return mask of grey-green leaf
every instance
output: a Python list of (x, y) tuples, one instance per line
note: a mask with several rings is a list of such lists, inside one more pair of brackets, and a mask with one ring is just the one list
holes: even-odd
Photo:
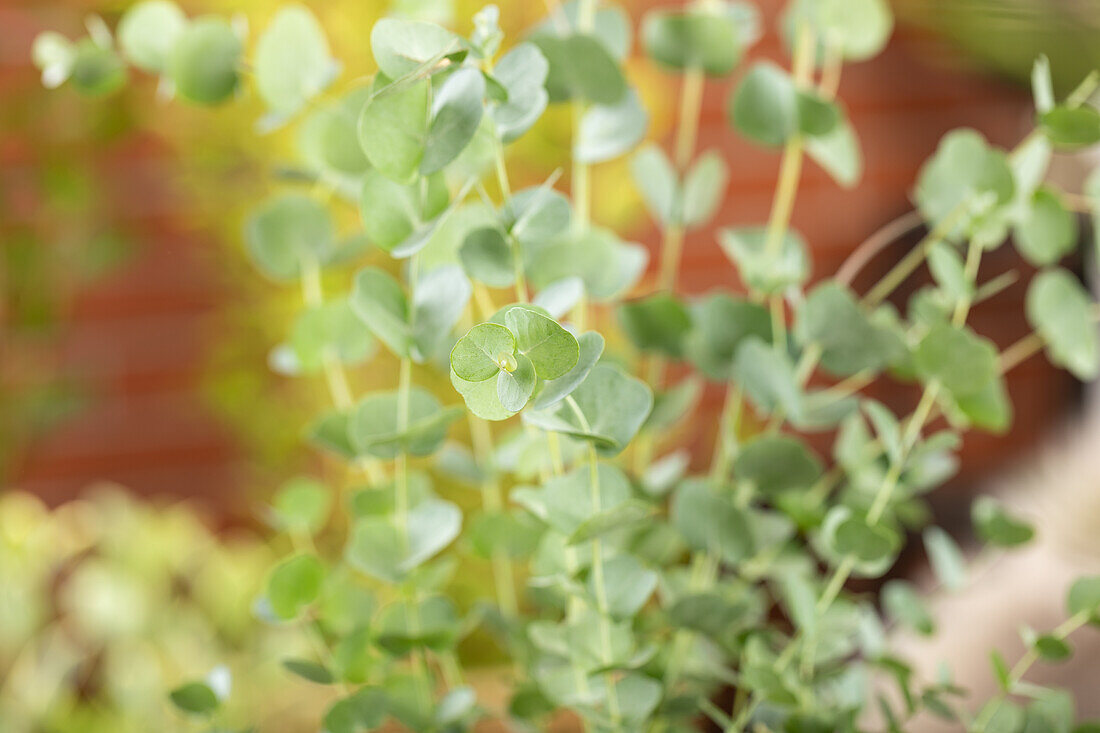
[(756, 62), (742, 79), (730, 101), (727, 113), (732, 123), (743, 136), (762, 145), (777, 147), (782, 145), (799, 130), (799, 116), (797, 94), (790, 76), (778, 66), (770, 62)]
[(435, 94), (432, 105), (432, 119), (426, 140), (424, 156), (420, 164), (420, 172), (425, 175), (439, 171), (452, 161), (467, 147), (478, 128), (484, 109), (483, 99), (486, 92), (485, 79), (477, 69), (463, 68), (450, 75)]
[(583, 163), (598, 163), (613, 159), (629, 151), (644, 137), (648, 123), (648, 115), (635, 91), (629, 88), (616, 104), (609, 105), (594, 105), (587, 110), (581, 120), (573, 150), (574, 159)]
[(552, 406), (573, 392), (585, 379), (602, 355), (605, 344), (603, 337), (597, 332), (592, 331), (582, 334), (578, 339), (578, 360), (574, 367), (559, 378), (545, 381), (533, 404), (534, 409), (543, 410)]
[(1078, 228), (1076, 216), (1067, 210), (1060, 197), (1050, 187), (1040, 187), (1032, 195), (1014, 229), (1016, 249), (1033, 265), (1040, 266), (1052, 264), (1074, 250), (1078, 240)]
[(291, 5), (280, 9), (258, 41), (254, 61), (256, 81), (260, 96), (272, 111), (285, 115), (294, 114), (332, 81), (339, 66), (331, 56), (327, 39), (316, 17), (305, 6)]
[(1100, 348), (1091, 298), (1074, 276), (1064, 269), (1058, 268), (1044, 271), (1035, 276), (1029, 286), (1026, 302), (1027, 318), (1046, 343), (1048, 355), (1052, 362), (1065, 367), (1080, 379), (1090, 380), (1100, 372)]
[(517, 412), (525, 406), (534, 390), (537, 378), (534, 368), (530, 359), (525, 354), (516, 354), (516, 367), (511, 370), (503, 369), (499, 371), (496, 382), (498, 397), (502, 406), (510, 412)]
[(434, 59), (459, 50), (460, 41), (456, 35), (436, 24), (427, 22), (392, 18), (384, 18), (375, 23), (370, 33), (370, 42), (372, 53), (382, 72), (393, 80), (416, 71), (424, 64)]
[(350, 299), (351, 307), (371, 332), (397, 356), (402, 358), (410, 356), (412, 344), (412, 332), (409, 322), (410, 310), (407, 297), (401, 285), (389, 274), (377, 268), (371, 267), (362, 270), (357, 274)]
[(405, 185), (413, 182), (424, 158), (430, 120), (429, 113), (430, 81), (421, 80), (412, 84), (385, 88), (375, 93), (363, 108), (358, 121), (359, 142), (372, 165), (385, 176)]
[(668, 157), (660, 147), (653, 143), (645, 143), (631, 158), (631, 173), (635, 184), (642, 196), (650, 213), (658, 223), (671, 224), (679, 219), (679, 206), (680, 188), (676, 171)]
[(471, 231), (466, 237), (459, 250), (459, 257), (464, 268), (470, 277), (491, 287), (502, 288), (510, 286), (515, 280), (514, 256), (511, 248), (501, 231), (495, 227), (483, 227)]
[(225, 100), (236, 91), (239, 81), (239, 64), (243, 46), (240, 39), (226, 20), (206, 15), (191, 22), (179, 35), (168, 58), (167, 71), (175, 86), (176, 92), (184, 99), (203, 104), (214, 104)]
[(455, 373), (465, 381), (478, 382), (489, 379), (511, 364), (507, 358), (514, 356), (516, 345), (515, 337), (509, 329), (496, 323), (482, 323), (474, 327), (455, 344), (450, 355), (451, 366)]
[[(415, 456), (430, 455), (441, 445), (446, 436), (449, 425), (460, 416), (461, 409), (443, 408), (434, 396), (422, 389), (415, 387), (409, 390), (407, 412), (403, 405), (402, 395), (398, 391), (376, 393), (365, 398), (357, 406), (351, 416), (348, 427), (351, 442), (360, 453), (388, 459), (393, 458), (402, 451)], [(402, 424), (402, 412), (405, 418)]]
[(490, 112), (503, 142), (509, 142), (518, 138), (532, 126), (542, 114), (548, 103), (548, 95), (544, 86), (549, 69), (549, 62), (537, 46), (528, 41), (515, 46), (499, 60), (493, 69), (493, 76), (504, 86), (508, 94), (507, 100), (492, 107)]
[(270, 200), (251, 216), (246, 226), (246, 236), (249, 253), (261, 271), (275, 280), (288, 280), (297, 277), (305, 262), (312, 261), (313, 266), (323, 263), (333, 250), (335, 243), (334, 228), (328, 210), (313, 198), (300, 194), (286, 194)]
[(591, 370), (583, 383), (562, 403), (543, 411), (524, 412), (524, 420), (540, 428), (560, 432), (593, 442), (602, 454), (616, 455), (630, 442), (652, 409), (653, 397), (651, 390), (646, 384), (609, 366), (598, 365)]
[(729, 177), (728, 166), (722, 156), (714, 150), (708, 150), (696, 159), (685, 175), (683, 182), (681, 213), (682, 224), (687, 228), (691, 229), (703, 226), (710, 222), (722, 201), (725, 194)]
[(579, 346), (576, 338), (553, 320), (531, 308), (515, 307), (508, 310), (505, 316), (505, 322), (508, 328), (516, 337), (517, 349), (530, 359), (538, 376), (543, 379), (552, 380), (561, 377), (574, 368), (579, 358)]
[(187, 24), (187, 18), (183, 11), (171, 0), (145, 0), (130, 7), (120, 20), (117, 31), (118, 42), (123, 55), (132, 64), (146, 71), (158, 73), (165, 69), (172, 48)]

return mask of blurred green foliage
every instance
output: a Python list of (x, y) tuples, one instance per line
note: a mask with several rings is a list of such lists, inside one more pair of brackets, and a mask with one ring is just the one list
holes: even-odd
[(216, 536), (192, 507), (184, 504), (155, 508), (111, 487), (90, 491), (88, 497), (50, 510), (34, 497), (20, 493), (0, 494), (0, 728), (6, 731), (29, 731), (138, 733), (179, 729), (179, 721), (163, 691), (190, 677), (203, 676), (220, 665), (249, 683), (238, 685), (225, 718), (255, 721), (265, 730), (302, 730), (311, 708), (272, 659), (273, 651), (301, 644), (300, 637), (252, 622), (252, 603), (274, 554), (253, 534), (239, 531)]

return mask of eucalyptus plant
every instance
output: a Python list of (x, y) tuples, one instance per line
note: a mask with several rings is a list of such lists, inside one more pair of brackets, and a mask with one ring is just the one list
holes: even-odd
[[(368, 33), (377, 72), (333, 91), (340, 72), (320, 24), (304, 6), (286, 5), (251, 45), (238, 19), (186, 16), (169, 0), (146, 0), (124, 13), (114, 37), (98, 19), (82, 41), (44, 33), (33, 50), (46, 84), (105, 94), (124, 84), (130, 67), (158, 76), (161, 94), (211, 106), (256, 93), (268, 109), (256, 132), (296, 125), (300, 161), (244, 228), (248, 250), (260, 271), (282, 287), (300, 287), (304, 306), (270, 360), (283, 374), (324, 376), (333, 405), (307, 429), (309, 442), (350, 469), (344, 483), (293, 480), (276, 491), (268, 516), (291, 550), (272, 570), (255, 612), (264, 622), (299, 627), (315, 653), (282, 663), (332, 699), (320, 727), (331, 733), (377, 729), (393, 720), (415, 731), (460, 731), (491, 717), (516, 730), (535, 730), (566, 709), (592, 731), (687, 731), (706, 717), (728, 732), (898, 730), (926, 711), (974, 732), (1095, 731), (1100, 724), (1077, 721), (1071, 696), (1024, 680), (1033, 662), (1068, 658), (1071, 632), (1100, 622), (1100, 577), (1083, 578), (1068, 589), (1066, 623), (1023, 634), (1027, 652), (1015, 665), (992, 656), (1002, 692), (984, 704), (968, 700), (948, 673), (925, 680), (891, 650), (885, 631), (896, 624), (934, 633), (918, 590), (900, 579), (863, 593), (847, 590), (848, 579), (886, 576), (909, 535), (920, 531), (938, 581), (951, 590), (966, 583), (964, 555), (946, 532), (931, 525), (924, 496), (952, 475), (965, 430), (1003, 431), (1012, 419), (1003, 374), (1038, 351), (1085, 381), (1100, 371), (1095, 307), (1078, 278), (1058, 264), (1079, 245), (1076, 210), (1097, 210), (1100, 176), (1080, 194), (1062, 193), (1044, 179), (1052, 151), (1100, 143), (1100, 113), (1086, 102), (1098, 84), (1093, 75), (1064, 100), (1056, 100), (1045, 60), (1035, 66), (1036, 129), (1008, 152), (969, 129), (950, 132), (921, 171), (912, 196), (928, 235), (863, 294), (850, 285), (863, 264), (905, 227), (895, 224), (855, 249), (836, 276), (811, 281), (808, 243), (789, 223), (807, 157), (845, 188), (860, 180), (859, 138), (836, 96), (843, 64), (873, 58), (886, 44), (894, 22), (885, 0), (793, 0), (780, 19), (791, 67), (743, 58), (762, 32), (758, 12), (741, 0), (702, 0), (650, 10), (640, 21), (641, 51), (681, 82), (672, 153), (646, 138), (647, 114), (624, 66), (636, 32), (622, 8), (589, 0), (550, 6), (549, 18), (507, 46), (491, 4), (474, 15), (469, 36), (412, 17), (381, 18)], [(684, 237), (719, 217), (729, 166), (718, 151), (697, 149), (700, 108), (706, 82), (729, 84), (727, 119), (739, 135), (781, 156), (774, 202), (767, 222), (725, 222), (716, 239), (744, 286), (689, 298), (676, 292)], [(981, 258), (1009, 240), (1038, 271), (1030, 282), (1025, 316), (1036, 331), (1002, 352), (968, 325), (969, 310), (1015, 277), (979, 280)], [(663, 235), (655, 269), (646, 249), (591, 220), (591, 167), (627, 155), (639, 193)], [(568, 105), (573, 120), (570, 160), (537, 186), (514, 190), (509, 179), (509, 149), (552, 105)], [(508, 659), (508, 704), (491, 707), (469, 682), (459, 643), (482, 630), (494, 635)], [(676, 427), (709, 416), (698, 404), (705, 381), (726, 389), (709, 470), (697, 471)], [(973, 505), (976, 535), (994, 549), (1029, 541), (1033, 529), (988, 496)], [(200, 679), (173, 690), (172, 700), (199, 721), (217, 719), (219, 688)], [(448, 592), (456, 573), (479, 567), (477, 557), (492, 567), (496, 600), (461, 601)], [(882, 380), (918, 387), (922, 395), (914, 412), (902, 416), (862, 392)], [(934, 280), (899, 310), (886, 299), (926, 262)], [(387, 389), (361, 394), (348, 371), (390, 379)], [(835, 432), (831, 456), (816, 454), (806, 435)], [(443, 485), (478, 489), (480, 507), (454, 493)], [(692, 371), (674, 382), (672, 364)]]

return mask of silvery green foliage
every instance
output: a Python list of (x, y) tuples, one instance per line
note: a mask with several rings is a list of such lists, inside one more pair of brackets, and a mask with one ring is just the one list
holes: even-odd
[[(812, 286), (807, 240), (788, 226), (801, 156), (811, 157), (843, 187), (854, 184), (862, 167), (858, 138), (834, 92), (842, 61), (873, 57), (888, 39), (893, 20), (885, 0), (793, 0), (781, 21), (793, 63), (749, 62), (728, 96), (728, 116), (737, 133), (784, 156), (775, 209), (766, 223), (723, 221), (716, 240), (748, 290), (683, 298), (673, 287), (683, 236), (714, 221), (725, 193), (727, 163), (714, 151), (694, 152), (701, 83), (730, 78), (760, 34), (758, 12), (741, 0), (704, 0), (652, 10), (641, 20), (643, 50), (656, 65), (683, 78), (685, 98), (673, 157), (645, 137), (648, 115), (624, 68), (634, 28), (622, 8), (577, 0), (519, 39), (503, 39), (494, 6), (477, 13), (471, 37), (409, 17), (381, 19), (368, 34), (378, 71), (369, 83), (326, 94), (340, 73), (320, 24), (304, 7), (290, 6), (276, 14), (248, 59), (258, 95), (271, 111), (261, 125), (298, 124), (302, 189), (280, 193), (260, 206), (245, 228), (248, 250), (260, 271), (282, 285), (301, 283), (305, 306), (271, 360), (284, 374), (325, 374), (334, 403), (308, 430), (314, 445), (362, 473), (345, 488), (298, 480), (281, 488), (271, 506), (272, 525), (294, 548), (271, 572), (257, 615), (314, 636), (315, 657), (282, 660), (289, 673), (334, 690), (321, 726), (331, 733), (374, 729), (393, 719), (416, 731), (465, 731), (482, 718), (508, 719), (515, 730), (538, 730), (555, 710), (570, 709), (593, 731), (686, 731), (703, 715), (727, 731), (856, 731), (874, 713), (893, 731), (926, 710), (974, 731), (1072, 730), (1072, 699), (1021, 680), (1032, 661), (1065, 659), (1071, 631), (1100, 619), (1100, 579), (1087, 577), (1069, 589), (1067, 624), (1025, 636), (1028, 653), (1013, 669), (994, 657), (1002, 692), (978, 710), (949, 679), (921, 680), (884, 643), (884, 619), (932, 634), (933, 623), (912, 586), (892, 580), (877, 594), (845, 591), (850, 577), (881, 578), (891, 570), (909, 533), (920, 530), (932, 565), (945, 588), (966, 584), (964, 554), (947, 533), (928, 524), (924, 495), (951, 476), (965, 429), (1004, 430), (1012, 417), (1002, 373), (1038, 348), (1082, 379), (1100, 370), (1094, 307), (1080, 281), (1057, 263), (1077, 246), (1077, 225), (1064, 196), (1043, 180), (1051, 151), (1100, 142), (1100, 113), (1083, 103), (1097, 83), (1091, 78), (1063, 102), (1055, 100), (1044, 61), (1036, 66), (1037, 129), (1011, 152), (998, 149), (973, 130), (949, 132), (920, 173), (913, 199), (930, 232), (918, 249), (865, 294), (831, 278)], [(125, 82), (127, 60), (192, 102), (213, 104), (247, 92), (243, 71), (248, 46), (234, 23), (215, 17), (188, 19), (169, 1), (147, 0), (124, 15), (116, 47), (105, 29), (77, 43), (46, 33), (34, 46), (45, 84), (105, 94)], [(978, 281), (981, 254), (1002, 245), (1010, 232), (1023, 257), (1043, 270), (1031, 280), (1026, 315), (1037, 334), (1004, 352), (966, 325), (970, 307), (999, 286)], [(658, 291), (643, 283), (647, 251), (589, 220), (588, 166), (629, 154), (639, 192), (664, 237)], [(573, 105), (572, 200), (557, 188), (557, 173), (536, 187), (511, 189), (506, 147), (529, 131), (550, 104)], [(457, 644), (478, 629), (495, 637), (515, 670), (507, 708), (487, 709), (464, 680)], [(726, 389), (710, 471), (700, 473), (678, 444), (684, 422), (709, 419), (697, 406), (704, 379)], [(973, 506), (977, 537), (995, 548), (1026, 543), (1032, 528), (988, 497)], [(914, 414), (901, 416), (859, 391), (877, 379), (918, 385), (923, 395)], [(452, 596), (456, 574), (487, 560), (493, 570), (495, 602)], [(219, 692), (205, 679), (173, 690), (176, 706), (202, 719), (219, 709)], [(936, 285), (917, 291), (904, 314), (882, 301), (926, 257)], [(345, 370), (367, 363), (392, 385), (358, 395)], [(593, 301), (613, 309), (620, 334), (593, 330)], [(451, 488), (457, 483), (481, 490), (481, 508), (462, 511)], [(327, 271), (356, 270), (349, 292), (325, 293)], [(834, 430), (832, 456), (818, 455), (801, 436)], [(343, 205), (359, 213), (359, 226), (340, 232), (330, 209)], [(876, 699), (869, 681), (891, 677), (902, 695)], [(699, 373), (674, 385), (664, 375), (672, 361)], [(715, 703), (731, 685), (737, 692), (732, 709)], [(809, 387), (814, 372), (832, 386)]]

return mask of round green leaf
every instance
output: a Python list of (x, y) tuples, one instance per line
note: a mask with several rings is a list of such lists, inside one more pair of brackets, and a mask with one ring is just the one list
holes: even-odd
[(467, 147), (478, 128), (484, 111), (484, 99), (486, 92), (485, 78), (477, 69), (463, 68), (450, 75), (435, 94), (432, 105), (432, 118), (425, 143), (424, 156), (420, 164), (420, 172), (425, 175), (439, 171), (452, 161)]
[(716, 493), (706, 482), (698, 480), (687, 480), (677, 489), (670, 504), (670, 520), (690, 547), (697, 550), (715, 552), (727, 562), (736, 563), (748, 558), (754, 551), (753, 539), (747, 515), (733, 503), (729, 497)]
[(666, 293), (659, 293), (648, 297), (622, 303), (617, 310), (619, 324), (631, 342), (641, 351), (662, 353), (675, 358), (683, 357), (685, 340), (692, 327), (691, 316), (685, 304), (673, 295)]
[(472, 231), (467, 235), (459, 250), (459, 257), (465, 270), (470, 277), (491, 287), (500, 288), (511, 286), (515, 279), (515, 272), (513, 252), (500, 230), (494, 227), (483, 227)]
[(559, 378), (574, 368), (579, 358), (579, 346), (576, 338), (552, 319), (528, 307), (515, 307), (508, 310), (505, 315), (505, 322), (508, 328), (515, 336), (517, 350), (529, 358), (539, 378), (550, 380)]
[(453, 645), (458, 635), (460, 626), (456, 610), (452, 601), (444, 596), (430, 596), (420, 601), (399, 601), (388, 605), (381, 610), (377, 623), (375, 638), (379, 646), (392, 655), (404, 656), (414, 649), (424, 647), (437, 651), (441, 651)]
[(439, 499), (429, 498), (419, 503), (408, 511), (406, 531), (402, 532), (395, 524), (395, 515), (372, 515), (356, 520), (345, 551), (346, 558), (351, 566), (368, 575), (389, 582), (399, 582), (407, 574), (434, 556), (452, 542), (460, 533), (462, 516), (458, 506)]
[(966, 562), (961, 550), (949, 534), (939, 527), (932, 526), (925, 529), (922, 536), (933, 572), (936, 577), (944, 587), (950, 590), (958, 590), (965, 586), (967, 578)]
[(396, 355), (403, 358), (410, 355), (412, 346), (412, 330), (409, 324), (410, 308), (407, 297), (401, 285), (389, 274), (377, 268), (369, 267), (357, 273), (349, 300), (352, 309), (366, 327)]
[(920, 342), (914, 354), (914, 363), (918, 372), (925, 381), (937, 380), (956, 397), (977, 393), (986, 387), (997, 375), (997, 350), (991, 343), (964, 328), (959, 328), (946, 324), (937, 324), (932, 327)]
[(493, 69), (493, 76), (507, 91), (507, 100), (492, 106), (490, 113), (503, 142), (509, 142), (518, 138), (532, 126), (542, 114), (548, 104), (548, 95), (544, 86), (549, 70), (549, 62), (536, 45), (526, 42), (514, 47), (497, 62)]
[(902, 543), (896, 532), (881, 524), (869, 524), (863, 517), (849, 516), (837, 525), (833, 534), (833, 546), (836, 552), (843, 556), (850, 555), (863, 563), (880, 563), (893, 558)]
[(578, 33), (563, 37), (550, 33), (540, 33), (531, 38), (549, 62), (549, 71), (546, 81), (546, 88), (551, 102), (560, 102), (579, 97), (595, 104), (612, 105), (618, 103), (627, 90), (626, 80), (618, 63), (603, 43), (594, 36)]
[(242, 42), (228, 22), (220, 18), (207, 16), (196, 19), (181, 32), (168, 59), (167, 72), (174, 83), (177, 93), (184, 99), (203, 104), (214, 104), (225, 100), (236, 91), (239, 81), (238, 69), (242, 50)]
[(902, 580), (891, 580), (884, 585), (882, 591), (882, 602), (884, 610), (890, 618), (907, 626), (924, 635), (931, 635), (935, 629), (934, 622), (918, 592), (908, 583)]
[(1034, 535), (1034, 529), (1025, 523), (1009, 515), (997, 500), (987, 495), (975, 500), (970, 511), (976, 534), (985, 542), (999, 547), (1012, 547), (1028, 543)]
[(753, 289), (765, 293), (780, 291), (792, 285), (799, 285), (808, 278), (810, 264), (805, 241), (797, 232), (790, 230), (785, 232), (777, 252), (773, 255), (767, 251), (767, 233), (765, 227), (747, 227), (738, 229), (724, 229), (719, 231), (719, 243), (725, 254), (738, 268), (742, 280)]
[(725, 382), (731, 378), (735, 354), (743, 341), (750, 336), (754, 336), (769, 344), (772, 337), (770, 316), (766, 308), (760, 305), (737, 299), (725, 293), (716, 292), (691, 305), (693, 329), (687, 336), (685, 347), (687, 358), (701, 371), (714, 381)]
[(118, 42), (123, 55), (131, 64), (149, 72), (158, 73), (164, 70), (173, 47), (187, 24), (187, 16), (172, 0), (144, 0), (128, 8), (122, 17), (117, 28)]
[(730, 101), (728, 108), (729, 119), (740, 133), (749, 139), (760, 144), (775, 147), (782, 145), (799, 130), (798, 96), (790, 76), (778, 66), (770, 62), (756, 62), (742, 79)]
[(127, 77), (125, 66), (112, 49), (102, 47), (89, 38), (78, 41), (74, 48), (70, 77), (70, 81), (77, 90), (85, 94), (96, 96), (109, 94), (119, 89), (125, 82)]
[(412, 304), (412, 329), (413, 343), (412, 356), (415, 361), (422, 363), (435, 357), (447, 343), (452, 330), (461, 317), (472, 294), (472, 288), (461, 267), (454, 265), (442, 265), (424, 274), (417, 283)]
[(599, 360), (603, 352), (605, 344), (603, 337), (595, 331), (582, 334), (578, 339), (578, 360), (575, 366), (559, 378), (545, 381), (533, 405), (534, 409), (541, 410), (548, 408), (557, 403), (573, 392), (585, 379), (593, 367)]
[(495, 323), (483, 323), (474, 327), (455, 344), (450, 355), (450, 362), (455, 374), (465, 381), (478, 382), (490, 379), (501, 371), (516, 370), (518, 363), (515, 357), (516, 341), (510, 329)]
[(756, 490), (767, 496), (773, 496), (789, 490), (808, 490), (821, 475), (822, 467), (820, 461), (802, 441), (788, 436), (765, 436), (751, 440), (742, 447), (734, 463), (734, 473), (738, 480), (752, 482)]
[(648, 123), (648, 115), (635, 91), (629, 88), (614, 105), (592, 105), (581, 119), (573, 149), (573, 159), (583, 163), (600, 163), (616, 158), (633, 148), (644, 137)]
[(673, 69), (686, 69), (699, 66), (709, 76), (724, 76), (735, 68), (741, 57), (742, 37), (734, 16), (721, 4), (715, 7), (703, 5), (680, 11), (660, 9), (649, 11), (642, 21), (642, 36), (647, 54), (656, 61)]
[(571, 220), (571, 210), (569, 201), (563, 194), (554, 190), (545, 183), (541, 186), (528, 188), (514, 193), (510, 200), (501, 209), (500, 214), (502, 222), (511, 235), (521, 242), (532, 245), (540, 244), (567, 230)]
[(370, 163), (387, 177), (401, 184), (413, 183), (424, 158), (430, 121), (428, 108), (431, 91), (431, 81), (421, 80), (407, 85), (393, 85), (375, 92), (362, 110), (358, 122), (359, 142)]
[[(376, 169), (370, 169), (363, 178), (360, 194), (360, 214), (366, 234), (374, 244), (388, 252), (396, 252), (420, 230), (422, 222), (431, 220), (447, 207), (448, 193), (441, 174), (428, 178), (426, 191), (416, 184), (408, 185), (399, 184)], [(430, 242), (430, 237), (420, 244), (425, 247)]]
[(530, 359), (522, 353), (515, 355), (515, 367), (511, 369), (500, 369), (496, 381), (498, 398), (504, 409), (516, 413), (524, 407), (532, 394), (537, 380), (535, 370)]
[(298, 148), (305, 162), (315, 168), (343, 174), (357, 175), (365, 172), (370, 165), (358, 139), (358, 122), (361, 110), (370, 98), (370, 88), (363, 87), (351, 91), (339, 100), (318, 106), (303, 122), (298, 137)]
[(1073, 583), (1068, 593), (1067, 600), (1067, 609), (1070, 616), (1081, 614), (1087, 614), (1095, 618), (1100, 612), (1100, 576), (1082, 577)]
[(1042, 635), (1035, 639), (1033, 646), (1035, 650), (1043, 660), (1054, 662), (1064, 661), (1068, 659), (1072, 656), (1072, 649), (1068, 643), (1063, 639), (1050, 635)]
[(1058, 147), (1073, 148), (1092, 145), (1100, 141), (1100, 111), (1086, 105), (1075, 107), (1059, 106), (1039, 115), (1040, 128), (1051, 143)]
[(376, 349), (376, 343), (362, 321), (356, 314), (347, 299), (340, 299), (302, 311), (294, 323), (289, 343), (301, 372), (311, 373), (323, 369), (327, 359), (334, 358), (342, 364), (355, 365), (370, 359)]
[(1032, 196), (1025, 209), (1021, 220), (1016, 223), (1014, 231), (1014, 242), (1018, 251), (1033, 265), (1040, 266), (1052, 264), (1074, 250), (1078, 240), (1078, 228), (1076, 216), (1065, 208), (1059, 196), (1050, 188), (1040, 187)]
[(918, 207), (927, 222), (938, 223), (949, 215), (958, 216), (957, 211), (987, 211), (1012, 201), (1015, 190), (1014, 178), (1006, 156), (1002, 151), (990, 147), (982, 135), (974, 130), (962, 129), (947, 133), (941, 140), (934, 154), (921, 168), (915, 192)]
[(382, 725), (388, 714), (388, 703), (384, 689), (373, 687), (363, 687), (347, 697), (338, 700), (330, 706), (324, 717), (324, 733), (361, 733), (376, 729)]
[(335, 233), (329, 212), (323, 205), (311, 197), (300, 194), (286, 194), (270, 200), (251, 216), (246, 225), (246, 236), (249, 252), (259, 269), (274, 280), (288, 280), (297, 277), (304, 261), (324, 262), (335, 246)]
[(846, 114), (840, 107), (836, 106), (839, 116), (838, 121), (828, 133), (807, 138), (805, 142), (805, 153), (829, 174), (837, 183), (846, 188), (851, 188), (858, 183), (862, 175), (863, 164), (861, 147), (854, 129)]
[(614, 232), (598, 227), (591, 227), (578, 231), (569, 231), (537, 248), (525, 247), (524, 252), (527, 256), (526, 271), (535, 287), (542, 287), (556, 281), (575, 276), (583, 280), (586, 292), (595, 300), (610, 300), (629, 290), (641, 278), (648, 260), (648, 251), (639, 244), (623, 242)]
[(800, 0), (792, 4), (784, 20), (784, 27), (790, 34), (802, 20), (808, 22), (821, 43), (831, 42), (837, 44), (844, 58), (853, 61), (866, 60), (876, 55), (885, 47), (893, 28), (893, 16), (888, 0)]
[(797, 91), (797, 102), (799, 130), (802, 134), (811, 137), (819, 137), (827, 135), (834, 130), (840, 120), (840, 114), (839, 109), (834, 102), (825, 99), (813, 92), (807, 91)]
[(698, 157), (684, 176), (680, 217), (685, 228), (691, 229), (702, 226), (710, 222), (722, 201), (725, 194), (729, 176), (728, 167), (723, 157), (715, 150), (708, 150)]
[(496, 379), (489, 379), (473, 382), (461, 379), (452, 369), (450, 376), (451, 382), (457, 392), (462, 396), (465, 403), (470, 412), (481, 419), (492, 421), (500, 421), (512, 417), (515, 413), (504, 408), (498, 395)]
[(308, 101), (328, 86), (339, 67), (332, 58), (324, 32), (316, 18), (306, 7), (291, 4), (280, 9), (259, 39), (254, 58), (256, 81), (260, 96), (272, 111), (286, 115), (295, 113)]
[(1051, 361), (1068, 369), (1080, 379), (1090, 380), (1100, 372), (1100, 350), (1090, 297), (1074, 276), (1064, 269), (1058, 268), (1044, 271), (1035, 276), (1028, 289), (1026, 307), (1028, 320), (1044, 340)]
[(297, 659), (286, 659), (282, 661), (283, 668), (298, 677), (317, 684), (325, 685), (332, 684), (335, 680), (333, 673), (326, 667), (318, 663), (307, 660)]
[(826, 281), (814, 289), (799, 307), (794, 333), (799, 342), (804, 345), (817, 344), (821, 349), (821, 363), (824, 369), (838, 376), (849, 376), (864, 370), (878, 371), (888, 365), (894, 354), (891, 334), (873, 322), (859, 305), (855, 297), (847, 287), (833, 281)]
[(680, 188), (677, 172), (665, 152), (654, 143), (645, 143), (631, 158), (631, 173), (635, 184), (642, 196), (651, 215), (658, 223), (671, 224), (679, 220)]
[(170, 699), (175, 706), (182, 711), (190, 714), (206, 716), (214, 712), (219, 706), (219, 699), (213, 690), (208, 684), (199, 682), (191, 682), (176, 688), (170, 692)]
[(328, 519), (332, 504), (332, 493), (324, 484), (306, 477), (298, 477), (285, 482), (277, 492), (274, 498), (272, 507), (276, 524), (279, 528), (292, 533), (314, 534), (322, 528)]
[(449, 424), (459, 417), (461, 410), (454, 408), (443, 408), (434, 396), (422, 389), (415, 387), (409, 391), (407, 417), (404, 428), (399, 426), (399, 413), (401, 409), (401, 396), (397, 391), (372, 394), (362, 400), (352, 414), (348, 428), (351, 441), (357, 451), (380, 458), (391, 459), (401, 452), (416, 456), (430, 455), (441, 445), (446, 436)]
[(741, 385), (748, 399), (759, 409), (767, 413), (781, 408), (787, 416), (797, 420), (802, 416), (802, 397), (800, 388), (795, 378), (794, 367), (788, 355), (781, 352), (755, 335), (750, 335), (741, 343), (735, 355), (731, 374)]
[(543, 411), (529, 411), (524, 413), (524, 420), (537, 427), (563, 433), (593, 442), (601, 453), (611, 456), (619, 453), (634, 437), (651, 410), (653, 403), (652, 391), (646, 384), (609, 366), (597, 365), (591, 370), (583, 383), (570, 395), (571, 399)]
[(324, 567), (314, 554), (300, 554), (283, 561), (272, 570), (267, 582), (267, 599), (274, 614), (280, 619), (292, 619), (297, 617), (303, 609), (317, 599), (321, 590), (325, 573)]
[(375, 23), (370, 34), (371, 49), (378, 66), (384, 74), (394, 80), (413, 72), (426, 62), (460, 50), (460, 41), (456, 35), (436, 24), (420, 21), (391, 18), (384, 18)]

